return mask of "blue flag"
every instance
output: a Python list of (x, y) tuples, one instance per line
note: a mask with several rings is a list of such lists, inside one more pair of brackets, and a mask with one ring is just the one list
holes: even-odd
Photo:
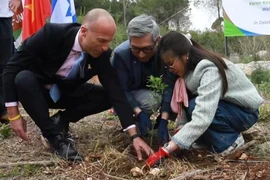
[(51, 17), (50, 22), (55, 23), (66, 23), (75, 22), (77, 21), (76, 16), (74, 1), (75, 0), (52, 0), (52, 13)]

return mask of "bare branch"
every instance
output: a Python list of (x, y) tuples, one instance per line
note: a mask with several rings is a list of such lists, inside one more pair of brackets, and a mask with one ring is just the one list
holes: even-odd
[(33, 165), (44, 166), (52, 166), (58, 163), (57, 161), (29, 161), (25, 162), (21, 162), (7, 163), (0, 163), (0, 168), (7, 168), (15, 166)]
[(217, 168), (206, 169), (204, 170), (198, 169), (191, 171), (180, 174), (181, 175), (175, 178), (169, 180), (181, 180), (188, 179), (198, 174), (200, 174), (216, 170), (218, 168), (216, 167)]

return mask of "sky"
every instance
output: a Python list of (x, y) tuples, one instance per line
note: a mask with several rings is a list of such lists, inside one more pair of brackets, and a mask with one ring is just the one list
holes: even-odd
[(191, 8), (191, 12), (190, 19), (192, 24), (190, 28), (190, 29), (195, 30), (200, 30), (202, 31), (206, 29), (206, 28), (211, 29), (211, 26), (215, 19), (215, 15), (214, 17), (213, 12), (210, 11), (201, 6), (197, 7), (194, 7), (193, 3), (190, 4)]

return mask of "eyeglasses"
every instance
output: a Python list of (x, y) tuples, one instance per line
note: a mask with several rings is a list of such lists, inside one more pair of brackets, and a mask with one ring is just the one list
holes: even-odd
[(131, 51), (135, 53), (139, 53), (141, 51), (145, 53), (149, 53), (153, 51), (155, 47), (156, 43), (152, 46), (149, 46), (141, 48), (134, 46), (130, 46)]
[(179, 58), (178, 56), (174, 61), (172, 65), (168, 65), (168, 68), (172, 69), (176, 68), (174, 67), (176, 63)]

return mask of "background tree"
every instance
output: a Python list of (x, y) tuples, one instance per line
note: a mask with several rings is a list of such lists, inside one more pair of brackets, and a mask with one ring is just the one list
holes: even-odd
[(212, 24), (211, 29), (219, 32), (223, 32), (223, 28), (222, 24), (223, 20), (223, 17), (219, 17), (221, 18), (217, 18)]
[(213, 22), (212, 26), (214, 29), (212, 30), (219, 30), (223, 29), (222, 25), (223, 19), (221, 14), (222, 6), (222, 0), (195, 0), (194, 2), (194, 6), (197, 7), (202, 6), (200, 7), (205, 8), (209, 11), (212, 12), (215, 17), (216, 20)]
[(184, 27), (188, 28), (190, 26), (189, 15), (189, 1), (187, 0), (172, 0), (168, 1), (160, 0), (137, 0), (137, 2), (135, 8), (135, 12), (138, 14), (146, 13), (151, 15), (156, 19), (157, 23), (162, 24), (167, 24), (169, 20), (171, 22), (172, 22), (177, 25), (176, 26), (177, 30), (181, 29), (180, 28), (180, 27)]
[[(158, 24), (160, 25), (161, 35), (163, 35), (167, 33), (173, 25), (175, 30), (182, 32), (189, 32), (192, 34), (192, 38), (208, 48), (218, 53), (224, 54), (224, 39), (223, 28), (220, 23), (224, 20), (221, 16), (221, 0), (172, 0), (168, 1), (160, 0), (100, 0), (96, 1), (84, 0), (74, 0), (77, 14), (78, 22), (82, 22), (82, 17), (90, 10), (94, 8), (103, 8), (109, 11), (114, 18), (117, 24), (117, 33), (114, 40), (111, 44), (111, 47), (114, 48), (127, 39), (126, 28), (127, 23), (134, 17), (140, 14), (145, 13), (154, 16)], [(229, 52), (239, 57), (244, 62), (249, 62), (253, 60), (262, 60), (255, 55), (259, 51), (267, 51), (267, 59), (270, 53), (269, 47), (269, 36), (264, 36), (260, 37), (229, 37), (228, 40)], [(190, 7), (190, 3), (194, 3), (195, 6), (206, 9), (216, 16), (216, 20), (212, 24), (212, 31), (208, 30), (204, 32), (198, 31), (189, 31), (190, 21), (189, 17)]]
[(85, 13), (94, 8), (103, 8), (109, 11), (115, 19), (117, 23), (123, 24), (125, 26), (133, 17), (138, 15), (144, 13), (151, 15), (156, 19), (157, 23), (162, 23), (163, 25), (167, 25), (168, 21), (172, 22), (176, 24), (177, 29), (186, 28), (186, 29), (190, 26), (189, 13), (189, 0), (172, 0), (168, 1), (160, 0), (135, 0), (137, 1), (131, 0), (101, 0), (97, 1), (81, 0), (75, 0), (75, 4), (77, 15), (81, 16), (85, 15)]

